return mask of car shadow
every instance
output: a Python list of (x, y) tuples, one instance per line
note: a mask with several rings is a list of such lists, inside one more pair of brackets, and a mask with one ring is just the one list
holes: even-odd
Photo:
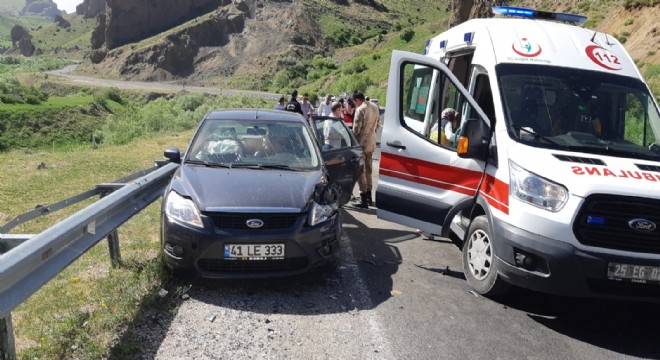
[(657, 304), (597, 299), (571, 298), (550, 295), (518, 288), (512, 288), (511, 292), (504, 297), (495, 300), (501, 304), (520, 311), (526, 312), (528, 317), (551, 330), (580, 341), (624, 355), (645, 358), (660, 359), (660, 352), (658, 345), (658, 339), (660, 335), (660, 330), (656, 324), (660, 316), (660, 308)]
[[(219, 312), (228, 310), (267, 315), (282, 314), (308, 316), (354, 312), (373, 309), (390, 298), (393, 284), (392, 274), (396, 273), (402, 261), (401, 255), (396, 247), (387, 243), (391, 238), (401, 242), (410, 232), (369, 227), (357, 219), (348, 211), (342, 210), (344, 235), (341, 241), (340, 260), (338, 267), (332, 271), (313, 271), (304, 275), (284, 278), (228, 280), (210, 280), (193, 277), (172, 279), (170, 283), (164, 286), (170, 293), (163, 298), (143, 302), (138, 316), (111, 351), (110, 359), (154, 358), (172, 325), (179, 307), (186, 301), (197, 301), (217, 307)], [(411, 238), (418, 237), (415, 233)]]

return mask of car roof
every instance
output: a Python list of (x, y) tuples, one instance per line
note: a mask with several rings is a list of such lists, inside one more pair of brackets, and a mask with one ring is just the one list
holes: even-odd
[(213, 120), (271, 120), (276, 121), (299, 122), (306, 123), (301, 114), (286, 111), (266, 109), (217, 109), (211, 111), (207, 114), (206, 119)]

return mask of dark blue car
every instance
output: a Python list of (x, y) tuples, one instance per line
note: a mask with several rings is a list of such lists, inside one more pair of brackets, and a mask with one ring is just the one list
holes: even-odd
[[(164, 195), (161, 217), (163, 259), (173, 270), (192, 270), (203, 277), (214, 278), (280, 276), (299, 274), (314, 268), (336, 264), (341, 230), (341, 219), (338, 208), (347, 202), (363, 167), (363, 153), (354, 137), (340, 119), (319, 119), (312, 127), (298, 114), (274, 110), (235, 109), (212, 111), (203, 119), (183, 157), (177, 149), (166, 149), (165, 156), (172, 161), (181, 163)], [(324, 141), (323, 128), (333, 127), (333, 143)]]

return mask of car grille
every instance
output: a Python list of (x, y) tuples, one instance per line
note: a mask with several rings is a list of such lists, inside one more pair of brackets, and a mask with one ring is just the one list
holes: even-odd
[[(293, 227), (300, 214), (296, 213), (214, 213), (209, 215), (212, 219), (215, 226), (219, 228), (230, 229), (259, 230), (284, 229)], [(263, 221), (263, 226), (259, 228), (254, 229), (247, 226), (247, 221), (251, 219), (258, 219)]]
[(200, 269), (207, 272), (220, 273), (249, 273), (253, 274), (258, 273), (283, 272), (300, 270), (305, 269), (308, 265), (309, 261), (307, 257), (296, 257), (279, 260), (254, 260), (250, 261), (246, 260), (203, 259), (199, 259), (197, 263)]
[[(622, 250), (660, 254), (660, 200), (607, 195), (593, 195), (588, 197), (578, 214), (573, 229), (578, 241), (585, 245)], [(653, 231), (641, 231), (632, 229), (628, 222), (634, 219), (644, 219), (655, 223), (658, 227)], [(590, 224), (589, 218), (593, 219)]]

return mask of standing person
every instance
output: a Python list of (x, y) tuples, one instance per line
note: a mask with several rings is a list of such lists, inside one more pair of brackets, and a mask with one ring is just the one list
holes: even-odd
[(344, 110), (344, 121), (349, 127), (353, 127), (353, 122), (354, 114), (356, 106), (352, 98), (353, 95), (349, 95), (346, 100)]
[(317, 110), (317, 115), (322, 116), (331, 116), (332, 114), (332, 95), (328, 94), (325, 99), (325, 101), (320, 104)]
[(354, 206), (361, 208), (368, 208), (372, 203), (372, 158), (376, 143), (376, 132), (380, 117), (378, 108), (372, 103), (365, 101), (365, 97), (363, 93), (359, 92), (353, 95), (352, 99), (356, 106), (353, 121), (353, 132), (361, 146), (365, 156), (365, 168), (359, 180), (360, 198), (360, 202), (354, 203)]
[(275, 110), (285, 110), (285, 104), (286, 100), (284, 96), (283, 96), (279, 98), (278, 102), (274, 107)]
[(338, 118), (343, 119), (343, 110), (342, 105), (340, 102), (336, 102), (332, 104), (331, 111), (331, 116)]
[(301, 105), (297, 100), (298, 93), (297, 90), (293, 90), (290, 101), (288, 102), (285, 108), (286, 111), (294, 112), (298, 113), (302, 115), (303, 114), (302, 110)]
[(303, 116), (306, 118), (312, 114), (313, 114), (314, 110), (314, 109), (313, 105), (309, 102), (309, 97), (308, 93), (304, 93), (303, 96), (303, 101), (301, 104), (301, 108)]

